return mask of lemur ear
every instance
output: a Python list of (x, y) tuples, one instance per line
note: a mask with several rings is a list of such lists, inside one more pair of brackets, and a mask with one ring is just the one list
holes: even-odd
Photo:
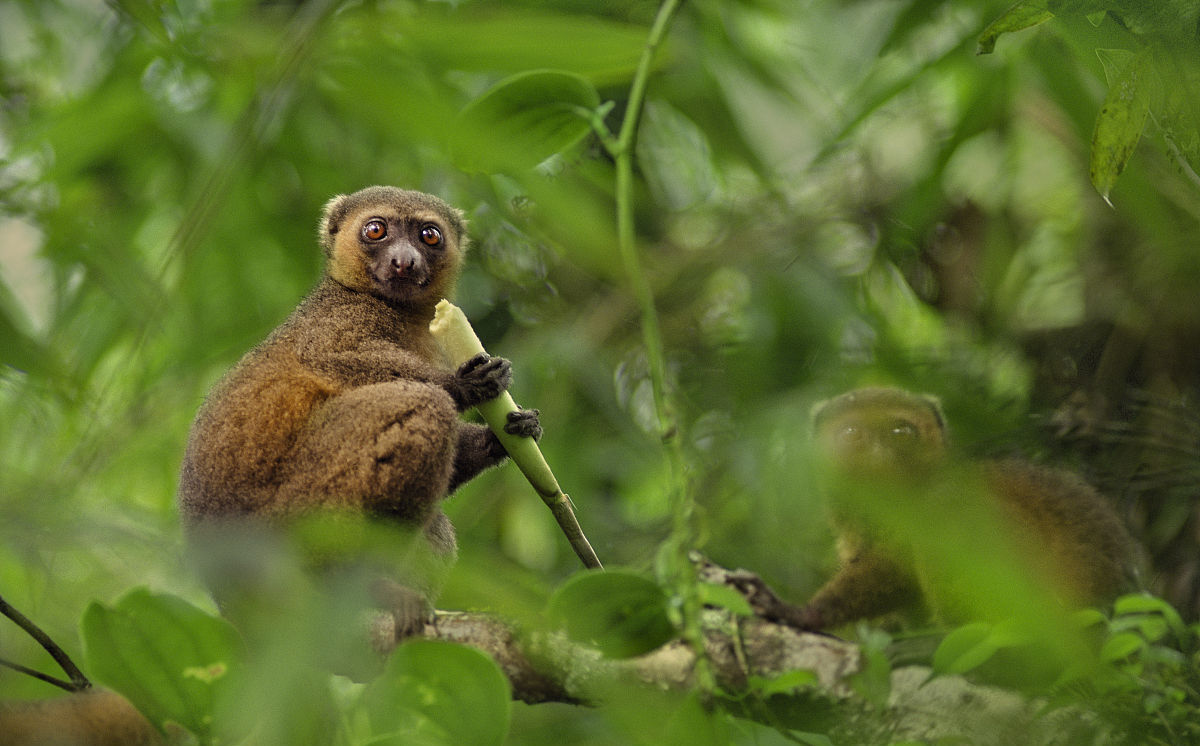
[(339, 194), (328, 200), (324, 206), (318, 229), (319, 242), (327, 256), (331, 254), (333, 246), (333, 238), (340, 228), (341, 222), (345, 217), (348, 194)]

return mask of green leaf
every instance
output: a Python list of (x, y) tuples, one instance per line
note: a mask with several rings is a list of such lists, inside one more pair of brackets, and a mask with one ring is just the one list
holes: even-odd
[(885, 630), (869, 626), (865, 623), (859, 623), (855, 631), (859, 641), (862, 664), (860, 670), (848, 676), (846, 680), (855, 693), (871, 704), (881, 707), (885, 706), (890, 696), (892, 667), (888, 652), (894, 640)]
[(941, 674), (961, 674), (974, 670), (991, 658), (1001, 648), (994, 634), (992, 625), (984, 623), (973, 623), (955, 629), (945, 637), (934, 653), (932, 662), (934, 670)]
[(1117, 634), (1106, 640), (1100, 651), (1100, 658), (1107, 662), (1113, 662), (1125, 659), (1142, 649), (1146, 645), (1145, 641), (1140, 635), (1129, 632)]
[(482, 652), (465, 646), (435, 640), (412, 640), (398, 647), (391, 655), (384, 674), (369, 685), (364, 697), (372, 732), (381, 738), (371, 743), (477, 745), (502, 744), (508, 731), (511, 706), (511, 692), (509, 682), (495, 662)]
[(1107, 83), (1111, 86), (1117, 82), (1135, 58), (1136, 53), (1129, 50), (1118, 48), (1097, 48), (1095, 52), (1104, 70)]
[(656, 196), (658, 202), (674, 210), (683, 210), (709, 200), (717, 189), (717, 178), (709, 144), (705, 133), (687, 116), (664, 101), (648, 101), (636, 144), (638, 161), (647, 183)]
[(1119, 598), (1114, 604), (1114, 616), (1119, 617), (1126, 615), (1145, 614), (1155, 614), (1160, 615), (1170, 628), (1173, 633), (1182, 638), (1187, 636), (1188, 632), (1187, 627), (1179, 613), (1171, 604), (1164, 600), (1147, 594), (1131, 594)]
[(887, 37), (880, 48), (880, 57), (898, 48), (905, 42), (909, 40), (917, 33), (927, 28), (931, 17), (935, 16), (944, 4), (945, 0), (913, 0), (905, 4), (892, 24)]
[(1089, 172), (1092, 184), (1107, 202), (1112, 188), (1140, 139), (1149, 113), (1150, 70), (1148, 56), (1143, 53), (1135, 56), (1110, 86), (1104, 103), (1097, 117), (1093, 134)]
[(744, 595), (728, 586), (704, 583), (699, 585), (699, 593), (701, 602), (705, 605), (723, 608), (737, 615), (750, 617), (755, 615)]
[(211, 725), (214, 701), (224, 686), (228, 687), (241, 662), (238, 635), (229, 623), (205, 612), (176, 597), (138, 589), (123, 596), (112, 608), (94, 601), (84, 612), (82, 631), (89, 672), (102, 682), (123, 694), (160, 729), (166, 722), (176, 722), (202, 738), (207, 736)]
[[(521, 71), (552, 67), (583, 76), (599, 85), (626, 85), (632, 77), (644, 47), (647, 29), (641, 26), (608, 20), (598, 15), (522, 13), (510, 8), (507, 13), (471, 15), (460, 13), (439, 17), (433, 14), (424, 14), (417, 30), (405, 40), (419, 57), (436, 69), (476, 70), (493, 74), (497, 71)], [(396, 18), (397, 23), (412, 23), (409, 17)], [(406, 16), (407, 10), (397, 10), (398, 15)]]
[(607, 656), (615, 658), (633, 657), (654, 650), (675, 637), (676, 632), (667, 614), (667, 596), (656, 583), (635, 573), (613, 570), (602, 572), (589, 572), (578, 574), (562, 585), (549, 600), (549, 614), (553, 623), (564, 628), (571, 639), (596, 646)]
[(1137, 615), (1126, 615), (1113, 620), (1111, 627), (1112, 632), (1136, 631), (1143, 639), (1149, 642), (1157, 642), (1167, 635), (1169, 630), (1167, 622), (1160, 616), (1149, 614), (1141, 614)]
[[(0, 306), (0, 366), (9, 366), (23, 372), (44, 376), (54, 375), (60, 372), (60, 364), (45, 347), (21, 330), (4, 308)], [(0, 281), (0, 303), (8, 292), (6, 287)]]
[(1071, 614), (1071, 618), (1072, 626), (1076, 629), (1083, 630), (1092, 627), (1098, 627), (1105, 624), (1108, 620), (1104, 613), (1095, 608), (1084, 608), (1076, 611)]
[(1150, 613), (1156, 613), (1162, 615), (1171, 625), (1173, 629), (1183, 632), (1185, 628), (1183, 621), (1177, 610), (1168, 602), (1160, 598), (1145, 594), (1130, 594), (1118, 598), (1114, 604), (1114, 615), (1118, 616), (1127, 614)]
[(588, 80), (575, 74), (552, 70), (540, 70), (518, 74), (501, 81), (467, 106), (458, 119), (453, 148), (455, 161), (465, 170), (492, 173), (507, 170), (518, 171), (528, 169), (576, 144), (591, 131), (590, 115), (600, 104), (599, 94)]
[(977, 54), (988, 54), (993, 53), (997, 38), (1002, 34), (1019, 31), (1038, 25), (1052, 18), (1053, 14), (1047, 9), (1047, 0), (1023, 0), (1012, 7), (1001, 16), (988, 25), (981, 34), (978, 40)]
[(754, 676), (750, 678), (750, 685), (763, 696), (770, 696), (776, 694), (790, 694), (799, 689), (807, 688), (818, 683), (818, 678), (814, 672), (803, 669), (796, 669), (772, 678)]

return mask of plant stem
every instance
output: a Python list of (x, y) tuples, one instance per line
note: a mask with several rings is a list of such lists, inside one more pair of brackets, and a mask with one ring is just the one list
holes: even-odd
[(682, 0), (665, 0), (658, 11), (635, 73), (619, 134), (610, 149), (615, 161), (615, 179), (617, 238), (624, 267), (641, 312), (642, 327), (660, 436), (666, 441), (676, 437), (677, 429), (673, 413), (667, 403), (666, 388), (665, 358), (652, 289), (643, 269), (637, 252), (633, 210), (633, 162), (637, 131), (644, 102), (648, 78), (655, 54), (663, 39), (671, 18)]
[(696, 653), (695, 677), (701, 693), (715, 689), (715, 681), (706, 657), (700, 621), (701, 604), (697, 579), (691, 569), (688, 553), (694, 541), (693, 506), (679, 426), (667, 383), (664, 346), (652, 288), (638, 253), (633, 210), (634, 164), (636, 137), (654, 57), (664, 38), (671, 19), (681, 4), (681, 0), (664, 0), (658, 11), (635, 73), (621, 126), (615, 139), (600, 134), (615, 161), (615, 191), (618, 246), (624, 267), (640, 310), (643, 341), (647, 358), (659, 436), (665, 447), (673, 519), (672, 536), (664, 554), (668, 578), (679, 597), (683, 635)]
[(4, 662), (5, 666), (29, 674), (67, 690), (77, 692), (84, 691), (91, 687), (91, 683), (66, 653), (39, 627), (7, 602), (4, 598), (0, 596), (0, 614), (8, 618), (40, 644), (53, 658), (70, 678), (70, 682), (63, 682), (9, 662)]
[(632, 151), (641, 110), (644, 102), (647, 83), (654, 56), (664, 37), (671, 19), (681, 4), (681, 0), (665, 0), (660, 7), (653, 24), (634, 76), (617, 144), (619, 150), (623, 152)]

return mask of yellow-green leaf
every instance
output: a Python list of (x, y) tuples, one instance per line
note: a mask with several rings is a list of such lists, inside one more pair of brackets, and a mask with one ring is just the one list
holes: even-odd
[(1141, 137), (1149, 111), (1149, 81), (1150, 67), (1147, 55), (1138, 53), (1125, 67), (1124, 71), (1113, 80), (1103, 105), (1097, 117), (1093, 134), (1089, 172), (1092, 184), (1107, 202), (1110, 192)]

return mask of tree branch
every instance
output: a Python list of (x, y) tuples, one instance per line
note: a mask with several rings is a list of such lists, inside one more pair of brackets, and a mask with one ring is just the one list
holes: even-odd
[[(1079, 713), (1062, 708), (1049, 715), (1039, 713), (1039, 705), (1014, 692), (948, 675), (934, 676), (927, 666), (907, 666), (884, 672), (884, 702), (863, 697), (854, 680), (867, 666), (859, 646), (828, 635), (806, 632), (755, 617), (740, 617), (727, 610), (707, 608), (702, 612), (703, 663), (716, 686), (709, 691), (697, 679), (697, 651), (691, 642), (679, 638), (641, 657), (622, 660), (606, 659), (595, 649), (568, 641), (561, 633), (523, 632), (490, 614), (439, 611), (423, 636), (473, 646), (493, 658), (511, 682), (514, 698), (529, 703), (558, 702), (589, 706), (604, 706), (607, 692), (638, 686), (681, 693), (697, 693), (732, 713), (786, 731), (790, 729), (827, 731), (860, 720), (863, 709), (886, 709), (886, 716), (867, 719), (886, 731), (881, 741), (958, 739), (981, 746), (1015, 743), (1050, 744), (1072, 725)], [(764, 682), (798, 670), (812, 672), (812, 683), (764, 689)], [(719, 582), (731, 572), (710, 563), (704, 567), (705, 582)]]
[[(485, 652), (497, 662), (512, 684), (514, 698), (528, 703), (559, 702), (592, 705), (601, 704), (596, 694), (613, 684), (638, 682), (661, 689), (693, 691), (696, 656), (691, 646), (678, 639), (644, 656), (623, 660), (604, 659), (595, 649), (570, 642), (559, 634), (521, 634), (502, 620), (489, 614), (438, 611), (435, 622), (426, 626), (424, 637), (465, 644)], [(744, 693), (751, 677), (769, 678), (797, 669), (813, 671), (823, 691), (840, 696), (850, 693), (843, 680), (860, 668), (859, 650), (853, 644), (824, 635), (803, 632), (759, 619), (738, 620), (722, 610), (707, 610), (703, 613), (705, 652), (719, 687), (728, 694)]]

